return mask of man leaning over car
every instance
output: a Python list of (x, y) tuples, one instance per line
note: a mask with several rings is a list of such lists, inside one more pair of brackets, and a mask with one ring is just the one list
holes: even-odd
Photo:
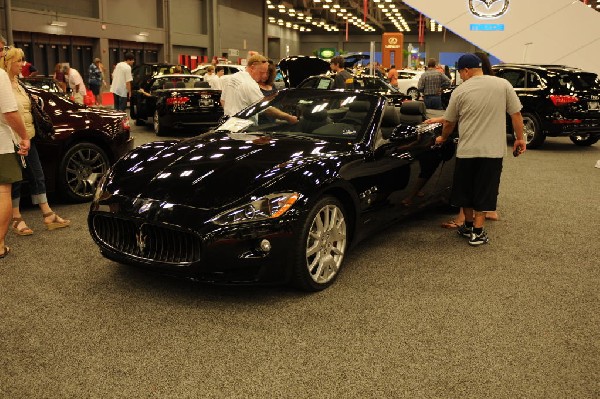
[[(259, 54), (255, 54), (248, 59), (246, 69), (230, 76), (223, 83), (221, 98), (221, 103), (223, 106), (225, 115), (232, 116), (247, 107), (264, 98), (258, 83), (265, 80), (268, 74), (268, 60), (263, 56)], [(298, 117), (284, 112), (271, 106), (265, 113), (277, 119), (286, 120), (289, 124), (294, 124), (298, 122)]]

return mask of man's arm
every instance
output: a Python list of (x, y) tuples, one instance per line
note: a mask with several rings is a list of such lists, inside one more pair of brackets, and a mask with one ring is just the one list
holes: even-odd
[(290, 124), (294, 124), (298, 123), (298, 118), (295, 116), (282, 111), (280, 109), (271, 106), (265, 110), (266, 114), (273, 117), (277, 119), (285, 120)]
[(127, 81), (129, 82), (126, 82), (126, 85), (128, 93), (128, 97), (131, 98), (132, 94), (131, 83), (131, 81)]
[(516, 138), (513, 145), (513, 151), (519, 150), (519, 153), (522, 153), (526, 151), (526, 142), (524, 136), (524, 127), (523, 120), (521, 112), (517, 112), (510, 115), (514, 133)]

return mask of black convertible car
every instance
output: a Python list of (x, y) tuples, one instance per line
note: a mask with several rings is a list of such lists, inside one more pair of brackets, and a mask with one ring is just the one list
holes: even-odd
[(131, 118), (136, 120), (136, 124), (143, 125), (147, 118), (152, 118), (154, 131), (158, 135), (162, 135), (168, 130), (190, 128), (206, 130), (217, 125), (218, 120), (223, 116), (223, 109), (220, 103), (220, 90), (211, 89), (208, 84), (199, 75), (175, 74), (173, 75), (160, 75), (154, 76), (145, 81), (132, 97), (130, 104), (130, 112)]
[[(104, 256), (117, 262), (151, 268), (170, 274), (184, 273), (202, 281), (231, 284), (291, 282), (304, 290), (321, 290), (334, 281), (352, 244), (414, 212), (445, 199), (451, 184), (456, 143), (450, 139), (441, 148), (431, 148), (440, 125), (409, 126), (400, 123), (404, 114), (412, 120), (421, 121), (422, 104), (403, 113), (401, 108), (390, 105), (385, 97), (354, 92), (305, 89), (283, 90), (272, 99), (255, 104), (222, 123), (216, 130), (186, 140), (155, 142), (140, 146), (117, 162), (99, 186), (88, 217), (89, 230)], [(293, 125), (274, 118), (273, 108), (296, 115), (300, 121)]]

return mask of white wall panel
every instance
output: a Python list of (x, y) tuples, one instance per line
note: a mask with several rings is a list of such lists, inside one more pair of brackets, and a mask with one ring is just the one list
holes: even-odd
[[(600, 74), (600, 13), (587, 7), (581, 1), (567, 0), (509, 0), (509, 9), (503, 16), (493, 19), (482, 19), (475, 16), (469, 11), (468, 0), (403, 0), (406, 4), (437, 21), (450, 30), (505, 62), (524, 62), (537, 63), (562, 63)], [(470, 24), (504, 24), (504, 31), (470, 31)], [(483, 2), (474, 0), (475, 4)]]

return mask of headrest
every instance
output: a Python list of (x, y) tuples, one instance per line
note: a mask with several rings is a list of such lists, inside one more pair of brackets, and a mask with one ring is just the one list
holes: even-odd
[(322, 111), (314, 112), (307, 112), (304, 114), (304, 118), (311, 121), (325, 121), (327, 118), (327, 114), (326, 110), (320, 110)]
[(172, 82), (165, 82), (163, 86), (163, 89), (170, 89), (175, 87), (174, 83)]
[(384, 108), (384, 112), (382, 122), (382, 127), (394, 127), (400, 124), (400, 116), (399, 112), (400, 112), (399, 108), (389, 105)]
[(425, 115), (426, 113), (426, 108), (424, 102), (420, 101), (406, 101), (401, 104), (400, 112), (405, 115)]
[(351, 102), (348, 106), (350, 111), (355, 112), (368, 112), (370, 108), (370, 102), (366, 101), (353, 101), (355, 102)]

